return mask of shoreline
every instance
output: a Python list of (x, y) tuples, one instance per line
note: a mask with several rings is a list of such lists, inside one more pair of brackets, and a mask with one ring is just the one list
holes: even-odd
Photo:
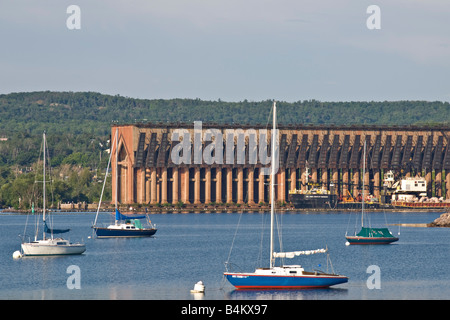
[(430, 224), (424, 223), (400, 223), (398, 224), (391, 224), (389, 225), (394, 226), (411, 227), (432, 227), (428, 225)]
[[(228, 205), (224, 206), (198, 205), (170, 206), (135, 207), (127, 207), (123, 206), (118, 208), (122, 213), (127, 215), (140, 214), (187, 214), (192, 213), (199, 214), (222, 213), (258, 213), (262, 214), (270, 211), (270, 206), (246, 206)], [(374, 208), (366, 209), (365, 212), (378, 213), (384, 213), (389, 212), (394, 213), (423, 212), (432, 212), (441, 213), (440, 217), (433, 221), (428, 223), (412, 223), (390, 224), (394, 226), (413, 227), (450, 227), (450, 214), (447, 210), (443, 212), (440, 208), (424, 208)], [(323, 214), (346, 213), (356, 213), (361, 211), (361, 209), (300, 209), (287, 205), (277, 209), (278, 212), (297, 214), (312, 214), (316, 213)], [(50, 212), (58, 214), (73, 213), (82, 213), (97, 214), (97, 209), (88, 208), (84, 209), (49, 209)], [(15, 214), (24, 215), (31, 214), (31, 210), (16, 210), (8, 208), (0, 210), (0, 215)], [(104, 213), (113, 213), (115, 209), (112, 205), (98, 211)], [(34, 214), (40, 214), (42, 210), (36, 210)]]
[[(131, 206), (120, 206), (119, 209), (123, 214), (140, 214), (144, 213), (151, 214), (190, 213), (259, 213), (270, 212), (270, 206), (224, 205), (185, 205), (181, 207), (174, 205), (162, 206), (137, 207)], [(292, 206), (289, 205), (276, 208), (277, 212), (294, 213), (312, 213), (319, 212), (330, 213), (353, 212), (359, 212), (362, 208), (337, 208), (339, 209), (323, 208), (318, 209), (310, 208), (295, 208)], [(390, 208), (367, 208), (363, 211), (368, 212), (382, 213), (387, 212), (434, 212), (441, 213), (446, 212), (445, 208), (434, 207), (426, 208), (412, 208), (392, 207)], [(61, 209), (52, 209), (48, 209), (53, 213), (96, 213), (97, 209), (88, 208), (84, 209), (79, 208)], [(30, 214), (32, 210), (24, 210), (8, 208), (4, 209), (0, 209), (0, 213)], [(108, 206), (98, 211), (101, 212), (114, 212), (114, 206)], [(39, 213), (43, 211), (38, 209), (34, 213)]]

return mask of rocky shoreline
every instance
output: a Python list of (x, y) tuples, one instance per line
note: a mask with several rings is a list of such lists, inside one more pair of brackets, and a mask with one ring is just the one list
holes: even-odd
[(440, 215), (440, 216), (432, 222), (426, 225), (429, 227), (450, 227), (450, 212), (447, 212)]

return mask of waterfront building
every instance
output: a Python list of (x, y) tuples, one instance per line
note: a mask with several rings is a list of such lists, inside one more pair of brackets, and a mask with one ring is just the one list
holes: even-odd
[[(113, 198), (116, 193), (115, 175), (118, 174), (118, 202), (124, 204), (191, 204), (228, 203), (247, 204), (270, 203), (269, 176), (261, 173), (268, 166), (262, 157), (270, 153), (270, 130), (264, 126), (248, 125), (202, 124), (196, 127), (194, 123), (136, 123), (112, 126), (112, 137), (119, 128), (118, 158), (112, 157), (113, 189)], [(276, 201), (287, 202), (290, 189), (306, 189), (307, 182), (328, 190), (332, 187), (339, 196), (356, 195), (361, 191), (363, 179), (368, 192), (377, 198), (382, 194), (384, 174), (391, 170), (401, 177), (413, 177), (419, 174), (427, 179), (428, 195), (450, 199), (450, 128), (446, 126), (381, 126), (279, 125), (279, 167), (276, 177)], [(362, 176), (362, 149), (365, 140), (367, 144), (366, 175)], [(222, 148), (218, 148), (217, 139), (209, 137), (220, 134)], [(190, 148), (180, 149), (183, 142), (180, 136), (186, 137), (185, 144)], [(208, 152), (214, 161), (212, 162), (204, 157)], [(118, 173), (114, 168), (118, 159)], [(308, 180), (305, 174), (308, 166)], [(189, 160), (180, 163), (180, 159)], [(186, 149), (191, 153), (189, 158)]]

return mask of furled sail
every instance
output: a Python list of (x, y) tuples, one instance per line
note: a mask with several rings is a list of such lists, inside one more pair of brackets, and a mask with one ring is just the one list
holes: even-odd
[(321, 248), (323, 249), (309, 250), (302, 251), (286, 252), (274, 252), (274, 257), (279, 258), (294, 258), (295, 256), (304, 255), (308, 255), (320, 253), (326, 253), (327, 251), (327, 249), (325, 249)]
[(70, 231), (70, 229), (59, 229), (49, 228), (46, 223), (46, 221), (44, 221), (44, 232), (51, 234), (58, 234), (65, 233)]
[(142, 219), (145, 218), (145, 214), (144, 216), (138, 216), (132, 215), (134, 216), (128, 216), (121, 213), (120, 212), (117, 208), (115, 211), (115, 219), (118, 220), (138, 219)]

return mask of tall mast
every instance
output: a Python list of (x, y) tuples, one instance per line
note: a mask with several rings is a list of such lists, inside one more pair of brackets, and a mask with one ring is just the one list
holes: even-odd
[(364, 224), (364, 222), (363, 224), (364, 218), (364, 208), (365, 190), (365, 170), (366, 152), (366, 139), (364, 142), (363, 161), (363, 170), (362, 187), (363, 185), (362, 192), (362, 209), (361, 222), (363, 228)]
[(271, 144), (272, 148), (271, 153), (271, 219), (270, 242), (270, 268), (272, 268), (274, 263), (273, 259), (274, 231), (274, 215), (275, 193), (274, 187), (275, 171), (275, 149), (276, 135), (275, 131), (276, 125), (276, 101), (274, 101), (273, 106), (273, 124)]
[(115, 171), (116, 175), (115, 184), (115, 209), (119, 208), (118, 207), (118, 174), (119, 176), (118, 169), (118, 162), (119, 158), (118, 151), (118, 128), (116, 128), (116, 143), (115, 150), (116, 156)]
[[(46, 175), (46, 139), (45, 130), (43, 133), (43, 220), (45, 223), (45, 219), (46, 201), (46, 183), (45, 179)], [(45, 231), (44, 229), (43, 235), (43, 239), (45, 239)]]

